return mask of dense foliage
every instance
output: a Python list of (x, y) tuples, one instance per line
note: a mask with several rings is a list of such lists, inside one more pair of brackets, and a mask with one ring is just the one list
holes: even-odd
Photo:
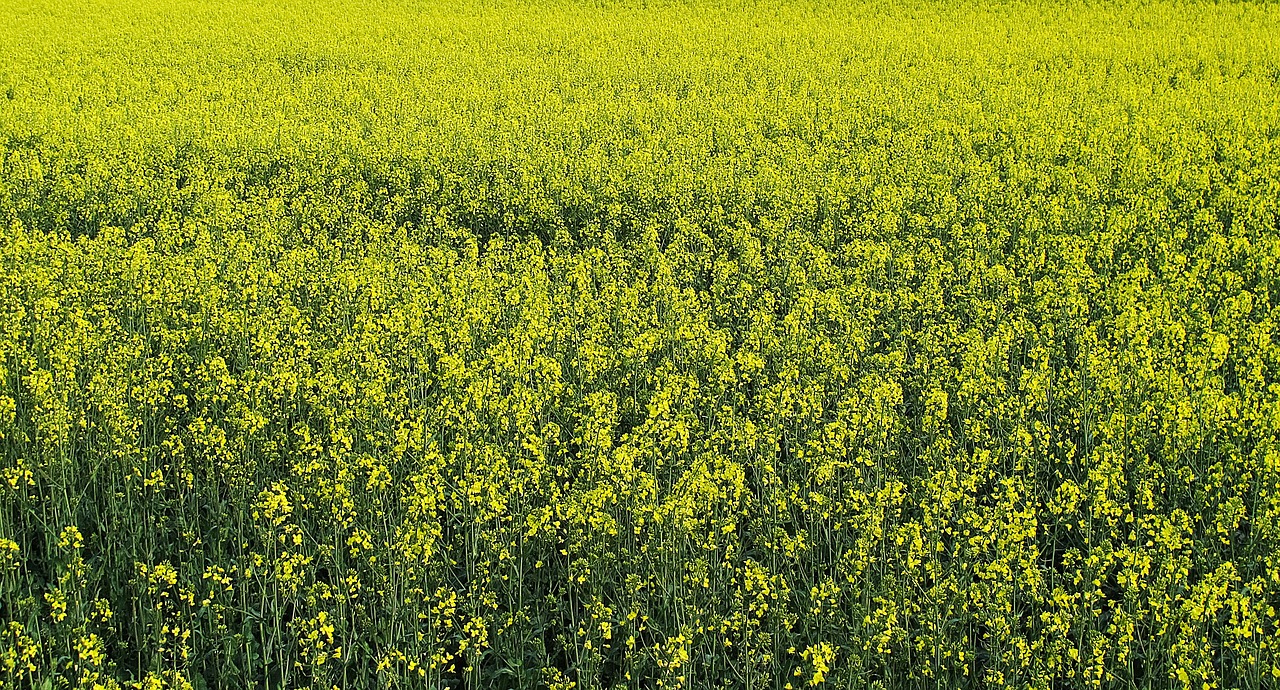
[(0, 678), (8, 688), (552, 688), (1269, 688), (1280, 679), (1280, 9), (1263, 5), (684, 4), (251, 2), (0, 2)]

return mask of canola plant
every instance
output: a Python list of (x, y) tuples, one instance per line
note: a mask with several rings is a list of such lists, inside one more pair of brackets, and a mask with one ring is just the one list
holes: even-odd
[(613, 688), (1248, 688), (1280, 688), (1280, 7), (1263, 3), (713, 2), (210, 0), (0, 0), (0, 679), (7, 689)]

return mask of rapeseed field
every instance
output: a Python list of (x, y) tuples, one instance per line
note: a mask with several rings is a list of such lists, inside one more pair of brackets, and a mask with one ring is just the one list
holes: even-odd
[(6, 689), (656, 689), (949, 688), (1280, 688), (1280, 6), (1265, 3), (932, 1), (223, 0), (0, 0), (0, 680)]

